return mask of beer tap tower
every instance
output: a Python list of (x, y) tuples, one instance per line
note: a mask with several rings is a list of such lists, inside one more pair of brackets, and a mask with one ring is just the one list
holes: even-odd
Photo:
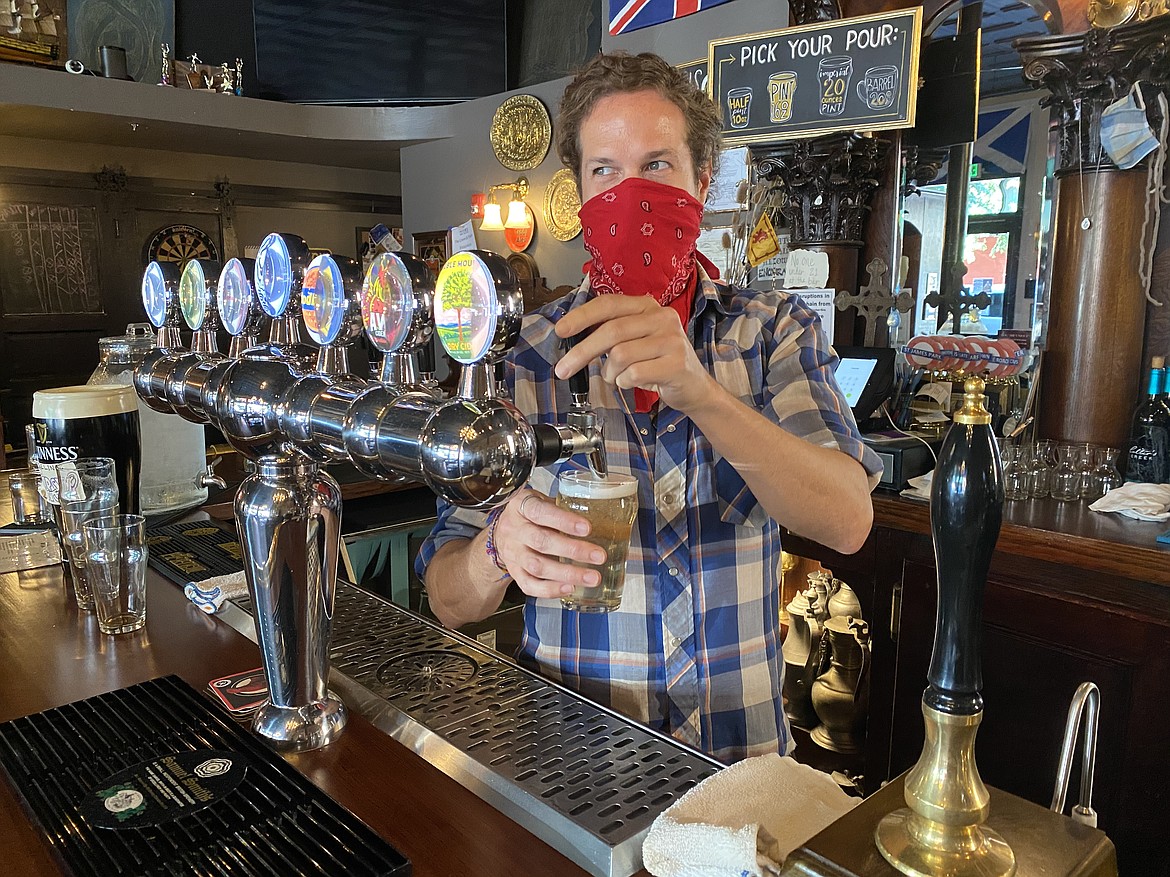
[[(244, 263), (225, 265), (217, 288), (207, 281), (208, 265), (199, 266), (204, 282), (190, 281), (191, 312), (210, 315), (216, 298), (227, 329), (235, 336), (255, 336), (260, 321), (255, 307), (272, 320), (267, 343), (244, 348), (234, 340), (228, 357), (201, 341), (200, 349), (184, 350), (178, 342), (174, 270), (152, 262), (144, 273), (142, 289), (147, 315), (158, 331), (158, 344), (135, 372), (135, 388), (148, 405), (195, 422), (212, 422), (254, 467), (238, 491), (234, 507), (270, 698), (254, 718), (254, 729), (278, 749), (296, 751), (324, 747), (340, 733), (347, 719), (344, 704), (326, 688), (340, 532), (341, 490), (321, 465), (347, 460), (367, 476), (387, 480), (416, 479), (455, 505), (484, 509), (501, 503), (527, 482), (531, 470), (579, 453), (601, 457), (601, 431), (532, 423), (496, 392), (495, 368), (518, 338), (523, 303), (516, 278), (504, 259), (487, 251), (459, 252), (447, 262), (434, 285), (424, 264), (408, 254), (380, 254), (362, 280), (355, 262), (326, 254), (310, 262), (307, 244), (294, 234), (270, 234), (260, 246), (254, 268), (254, 305)], [(458, 396), (443, 401), (418, 381), (412, 357), (428, 340), (433, 327), (450, 356), (463, 365)], [(349, 373), (346, 349), (364, 324), (368, 336), (387, 358), (377, 382)], [(298, 316), (319, 348), (301, 343)]]

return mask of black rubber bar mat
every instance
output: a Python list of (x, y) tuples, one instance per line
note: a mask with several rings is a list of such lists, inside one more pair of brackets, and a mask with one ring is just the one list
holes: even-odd
[(243, 568), (241, 547), (234, 529), (228, 530), (210, 520), (147, 527), (147, 538), (149, 549), (148, 566), (180, 586), (214, 577), (240, 572)]
[(408, 860), (269, 749), (222, 714), (178, 677), (168, 676), (0, 724), (0, 766), (61, 865), (74, 877), (121, 874), (144, 875), (345, 875), (349, 877), (411, 874)]

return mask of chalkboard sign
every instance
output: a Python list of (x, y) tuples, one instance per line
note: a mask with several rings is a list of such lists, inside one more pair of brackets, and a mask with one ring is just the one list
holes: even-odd
[(921, 6), (916, 8), (711, 41), (708, 56), (710, 93), (722, 110), (724, 143), (733, 144), (779, 141), (840, 131), (889, 129), (914, 126), (921, 31)]
[(708, 65), (708, 58), (702, 58), (676, 65), (676, 68), (683, 72), (696, 88), (710, 96)]
[(97, 214), (94, 207), (22, 203), (0, 203), (0, 297), (5, 315), (38, 315), (101, 314), (103, 310), (98, 275), (100, 249)]

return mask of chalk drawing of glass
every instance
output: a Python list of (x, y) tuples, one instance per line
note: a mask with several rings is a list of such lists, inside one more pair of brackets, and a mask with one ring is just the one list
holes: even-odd
[(748, 127), (750, 119), (750, 107), (752, 96), (752, 90), (749, 86), (730, 89), (726, 96), (730, 126), (735, 129), (742, 129)]
[(870, 110), (888, 110), (893, 106), (898, 92), (899, 76), (898, 68), (886, 65), (869, 68), (863, 77), (857, 84), (857, 93)]
[(844, 113), (853, 66), (852, 58), (848, 56), (834, 56), (820, 60), (818, 67), (818, 76), (820, 88), (820, 115), (830, 117), (839, 116)]
[(769, 78), (770, 121), (780, 123), (789, 121), (792, 117), (793, 105), (797, 84), (797, 72), (783, 71), (772, 74)]

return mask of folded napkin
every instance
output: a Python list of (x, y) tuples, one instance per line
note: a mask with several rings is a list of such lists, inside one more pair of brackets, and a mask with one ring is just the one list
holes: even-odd
[(1114, 512), (1139, 520), (1160, 522), (1170, 519), (1170, 484), (1154, 484), (1135, 482), (1129, 482), (1111, 490), (1088, 506), (1091, 510), (1104, 513)]
[(707, 778), (655, 819), (643, 844), (644, 867), (656, 877), (760, 877), (777, 873), (785, 857), (857, 804), (828, 776), (785, 756), (771, 754), (743, 760)]
[(901, 496), (908, 498), (929, 502), (930, 500), (931, 483), (933, 474), (933, 470), (923, 475), (912, 478), (908, 480), (908, 487), (900, 492)]
[(248, 588), (243, 570), (235, 573), (210, 578), (197, 583), (188, 583), (184, 588), (184, 593), (192, 602), (206, 613), (211, 614), (218, 612), (224, 601), (248, 595)]

